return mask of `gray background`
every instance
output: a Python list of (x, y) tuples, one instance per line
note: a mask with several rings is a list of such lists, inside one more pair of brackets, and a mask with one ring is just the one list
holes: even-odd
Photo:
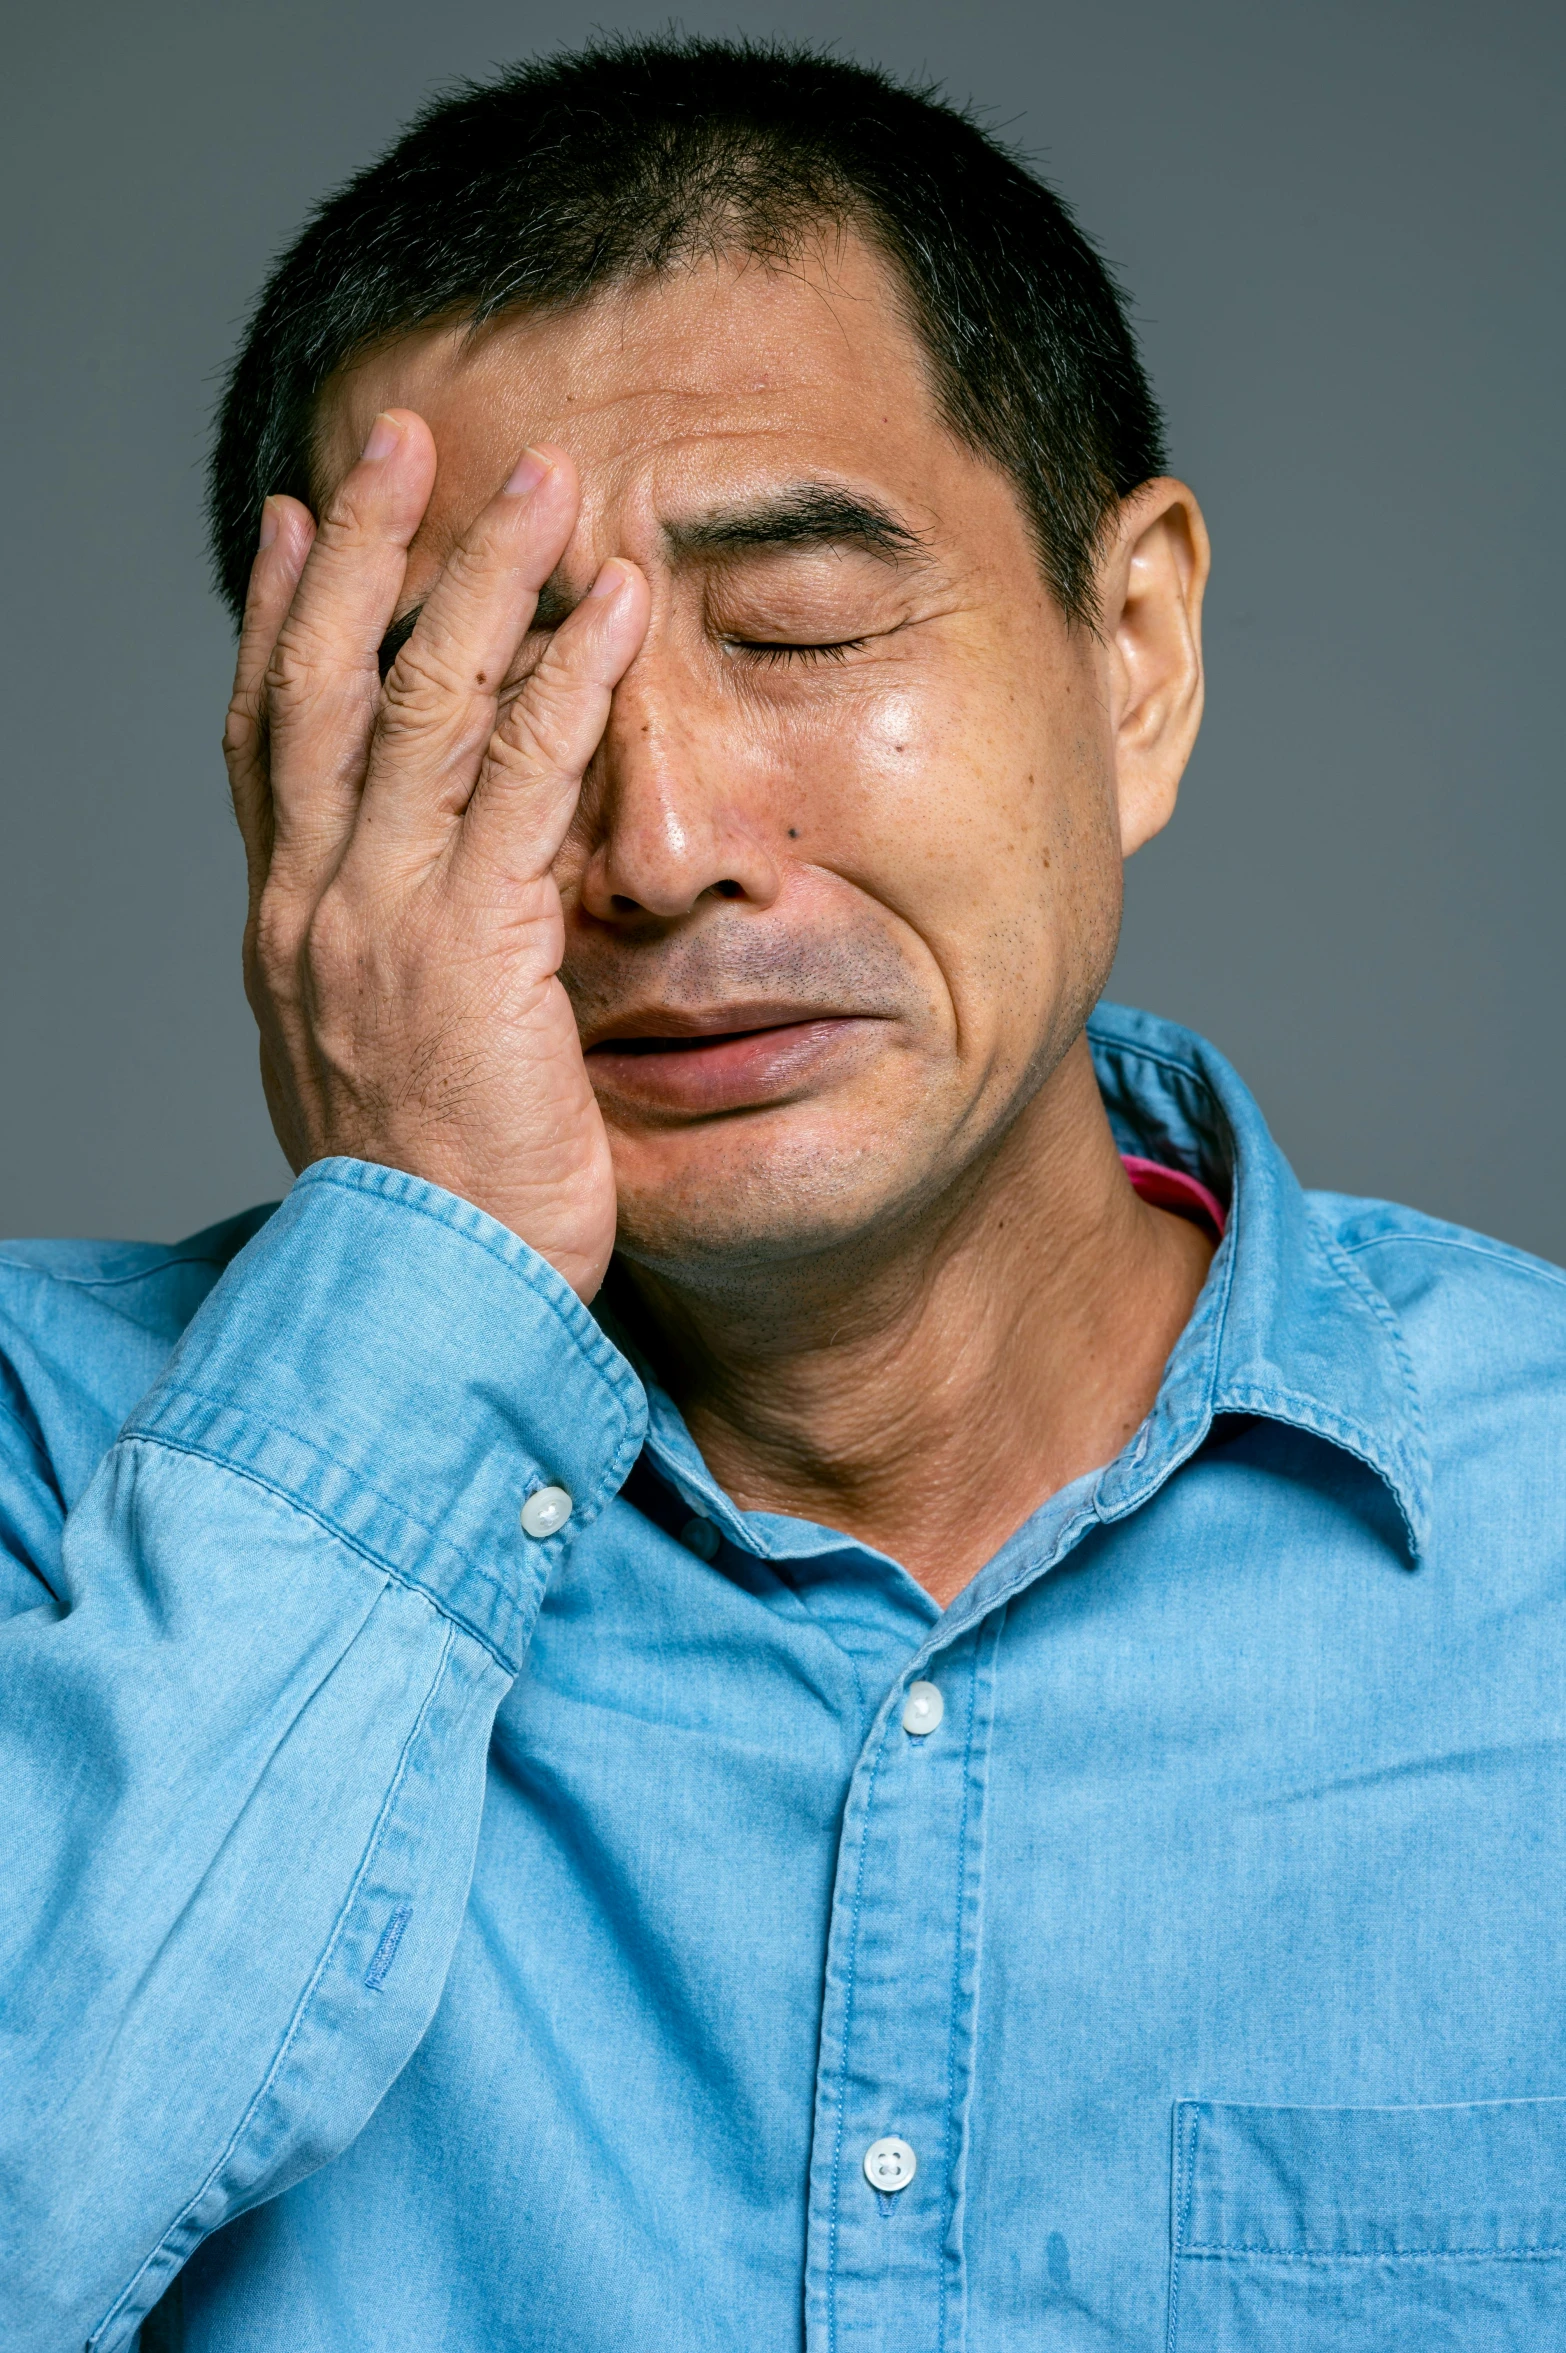
[[(817, 0), (794, 8), (690, 7), (687, 27), (816, 35), (975, 98), (1038, 156), (1130, 286), (1180, 469), (1197, 484), (1215, 531), (1209, 717), (1174, 831), (1134, 862), (1115, 993), (1199, 1025), (1237, 1060), (1306, 1181), (1395, 1196), (1566, 1260), (1559, 626), (1563, 9), (1508, 0), (1251, 1)], [(481, 0), (296, 0), (248, 6), (144, 1), (20, 11), (7, 30), (0, 147), (5, 263), (0, 509), (5, 533), (0, 857), (0, 1230), (174, 1236), (281, 1189), (236, 968), (242, 873), (216, 749), (231, 653), (227, 624), (206, 586), (199, 508), (203, 438), (220, 375), (261, 270), (317, 195), (381, 146), (432, 85), (609, 25), (655, 28), (666, 12), (628, 6), (605, 18)]]

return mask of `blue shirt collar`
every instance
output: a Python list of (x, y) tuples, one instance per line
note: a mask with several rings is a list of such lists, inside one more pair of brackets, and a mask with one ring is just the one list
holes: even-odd
[[(988, 1608), (1060, 1557), (1087, 1524), (1120, 1520), (1144, 1503), (1202, 1444), (1218, 1414), (1257, 1416), (1300, 1428), (1355, 1456), (1381, 1478), (1396, 1503), (1416, 1564), (1427, 1540), (1429, 1471), (1412, 1368), (1389, 1305), (1330, 1237), (1275, 1143), (1253, 1098), (1225, 1059), (1202, 1038), (1180, 1026), (1130, 1009), (1101, 1005), (1087, 1027), (1096, 1071), (1118, 1148), (1192, 1173), (1228, 1204), (1228, 1227), (1194, 1312), (1169, 1361), (1155, 1408), (1125, 1451), (1100, 1472), (1051, 1498), (953, 1605), (944, 1627)], [(693, 1511), (714, 1521), (732, 1541), (769, 1559), (802, 1558), (845, 1548), (842, 1533), (782, 1515), (740, 1512), (712, 1478), (675, 1406), (606, 1307), (597, 1312), (642, 1379), (649, 1403), (648, 1451), (661, 1475)]]
[(1150, 1423), (1098, 1481), (1098, 1516), (1117, 1519), (1135, 1506), (1202, 1442), (1218, 1414), (1258, 1415), (1305, 1430), (1359, 1458), (1381, 1478), (1398, 1506), (1414, 1561), (1422, 1555), (1428, 1531), (1430, 1473), (1413, 1370), (1391, 1309), (1319, 1220), (1243, 1083), (1221, 1054), (1193, 1032), (1139, 1012), (1105, 1005), (1088, 1024), (1095, 1067), (1118, 1146), (1193, 1173), (1229, 1204), (1228, 1227), (1195, 1312), (1172, 1356)]

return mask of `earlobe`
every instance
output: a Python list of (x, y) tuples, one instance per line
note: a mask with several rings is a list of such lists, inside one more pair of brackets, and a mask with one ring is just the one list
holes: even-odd
[(1210, 558), (1206, 527), (1194, 496), (1184, 484), (1163, 476), (1140, 487), (1125, 501), (1101, 570), (1102, 631), (1108, 665), (1122, 852), (1127, 858), (1166, 825), (1174, 811), (1180, 780), (1199, 728), (1203, 698), (1201, 607)]
[(1139, 789), (1122, 778), (1118, 798), (1122, 859), (1128, 859), (1166, 827), (1173, 816), (1178, 796), (1179, 777), (1169, 778), (1162, 791), (1149, 790), (1144, 779)]

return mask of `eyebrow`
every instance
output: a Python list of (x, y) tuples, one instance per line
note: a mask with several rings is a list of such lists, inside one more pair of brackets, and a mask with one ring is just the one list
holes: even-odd
[(890, 508), (868, 496), (846, 492), (829, 484), (805, 482), (758, 501), (711, 510), (691, 519), (664, 524), (663, 535), (671, 559), (801, 547), (855, 546), (887, 562), (902, 563), (919, 560), (926, 546), (922, 535)]
[[(663, 538), (671, 560), (796, 548), (853, 546), (894, 565), (917, 562), (925, 552), (925, 540), (917, 530), (880, 501), (826, 484), (805, 482), (772, 496), (749, 503), (714, 509), (689, 519), (663, 525)], [(557, 572), (543, 585), (531, 628), (548, 632), (560, 626), (577, 602)], [(383, 684), (418, 619), (423, 603), (411, 608), (391, 625), (378, 648), (378, 666)]]

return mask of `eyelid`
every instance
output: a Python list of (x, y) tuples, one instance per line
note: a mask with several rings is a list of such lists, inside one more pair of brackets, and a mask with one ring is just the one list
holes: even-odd
[(750, 640), (734, 637), (724, 640), (728, 646), (761, 665), (773, 667), (793, 659), (804, 662), (841, 661), (849, 654), (862, 649), (868, 642), (868, 636), (833, 641), (799, 642), (764, 640)]

